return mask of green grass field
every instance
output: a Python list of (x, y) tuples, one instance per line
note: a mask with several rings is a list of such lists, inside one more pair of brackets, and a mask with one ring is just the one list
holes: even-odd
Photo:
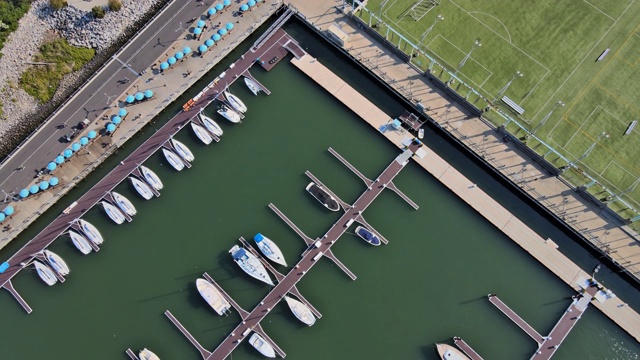
[[(443, 0), (436, 6), (427, 6), (425, 1), (410, 12), (415, 0), (369, 0), (366, 7), (369, 11), (382, 17), (384, 22), (429, 54), (450, 71), (456, 70), (476, 39), (483, 45), (475, 49), (457, 75), (491, 102), (518, 70), (525, 75), (514, 80), (504, 94), (526, 110), (519, 118), (504, 106), (499, 106), (531, 131), (536, 128), (536, 135), (571, 161), (582, 157), (604, 131), (610, 136), (600, 140), (588, 155), (577, 163), (582, 170), (594, 177), (613, 194), (618, 195), (640, 211), (640, 187), (633, 187), (640, 176), (640, 166), (634, 162), (640, 154), (639, 127), (624, 137), (625, 128), (634, 120), (640, 120), (640, 105), (634, 102), (640, 92), (640, 5), (632, 0), (601, 1), (593, 0), (528, 1), (524, 0), (503, 1)], [(577, 185), (587, 184), (587, 178), (579, 171), (564, 172)], [(392, 34), (388, 39), (410, 54), (412, 48)], [(412, 61), (423, 69), (428, 68), (429, 60), (419, 55)], [(533, 140), (528, 144), (542, 154), (549, 152), (545, 146)], [(634, 213), (615, 203), (611, 206), (627, 217), (633, 217)], [(505, 120), (489, 111), (486, 117), (500, 126)], [(432, 72), (446, 81), (451, 76), (436, 66)], [(545, 123), (541, 123), (560, 100), (566, 105), (557, 108)], [(548, 159), (560, 167), (568, 163), (550, 155)], [(438, 14), (445, 18), (437, 23), (425, 37), (425, 31), (432, 26)], [(607, 47), (610, 51), (603, 61), (595, 61)], [(602, 185), (589, 190), (600, 197)], [(367, 22), (370, 16), (364, 11), (358, 14)], [(470, 97), (481, 108), (484, 100)], [(378, 29), (383, 35), (388, 32), (382, 24)], [(507, 129), (516, 132), (518, 128), (512, 123)]]

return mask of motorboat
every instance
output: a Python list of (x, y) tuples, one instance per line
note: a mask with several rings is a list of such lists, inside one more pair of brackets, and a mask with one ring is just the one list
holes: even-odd
[(274, 284), (268, 273), (266, 269), (259, 259), (251, 253), (242, 248), (235, 244), (229, 251), (232, 256), (234, 261), (239, 265), (241, 269), (251, 276), (270, 285), (274, 285)]
[(420, 128), (418, 132), (418, 139), (423, 139), (424, 137), (424, 128)]
[(165, 157), (170, 164), (175, 170), (179, 171), (183, 170), (185, 166), (179, 156), (170, 150), (163, 148), (162, 150)]
[(379, 246), (381, 243), (380, 239), (372, 232), (366, 228), (361, 226), (357, 226), (355, 232), (358, 236), (367, 242), (374, 246)]
[(83, 232), (87, 239), (88, 239), (92, 242), (97, 245), (101, 245), (103, 242), (103, 238), (101, 234), (95, 226), (87, 221), (79, 218), (78, 222)]
[(308, 192), (328, 209), (332, 211), (338, 211), (340, 208), (340, 206), (336, 199), (332, 196), (324, 189), (313, 182), (310, 182), (306, 188), (307, 192)]
[(264, 356), (270, 358), (275, 358), (276, 356), (275, 351), (271, 345), (267, 343), (265, 339), (257, 333), (254, 332), (252, 336), (250, 337), (249, 342), (250, 344)]
[(287, 266), (286, 262), (283, 255), (281, 251), (274, 242), (260, 233), (259, 233), (254, 236), (254, 240), (258, 248), (266, 257), (274, 262), (279, 264), (283, 266)]
[(171, 137), (171, 142), (177, 153), (185, 160), (192, 163), (195, 158), (193, 154), (187, 146), (183, 143), (179, 141), (172, 138)]
[(89, 242), (89, 240), (79, 233), (76, 232), (72, 230), (69, 230), (68, 232), (71, 239), (74, 245), (77, 249), (81, 251), (81, 253), (85, 255), (89, 254), (92, 250), (92, 248)]
[(148, 168), (140, 164), (139, 168), (144, 178), (150, 186), (151, 186), (158, 191), (163, 189), (163, 184), (159, 177), (157, 176), (155, 172), (154, 172)]
[(232, 109), (226, 106), (227, 105), (222, 105), (217, 111), (217, 113), (221, 115), (233, 123), (239, 123), (241, 120), (240, 115)]
[(210, 145), (213, 140), (213, 139), (208, 131), (203, 127), (197, 124), (192, 121), (190, 124), (195, 134), (205, 145)]
[(471, 360), (459, 350), (451, 345), (445, 344), (436, 344), (437, 349), (438, 353), (443, 360)]
[(199, 277), (196, 281), (196, 285), (198, 290), (200, 294), (205, 300), (213, 309), (217, 313), (222, 316), (225, 312), (231, 308), (231, 306), (227, 300), (223, 296), (221, 292), (212, 284), (208, 281)]
[(311, 310), (303, 303), (298, 300), (292, 298), (285, 295), (285, 300), (295, 316), (297, 318), (306, 325), (311, 326), (315, 323), (316, 319)]
[(63, 276), (67, 276), (71, 271), (66, 263), (60, 256), (49, 250), (44, 250), (43, 253), (47, 261), (51, 267), (59, 274)]
[(123, 223), (125, 220), (124, 214), (116, 207), (109, 203), (105, 201), (100, 202), (110, 219), (119, 225)]
[(146, 183), (130, 175), (129, 179), (137, 192), (146, 200), (150, 200), (154, 195), (149, 185)]
[(227, 101), (231, 106), (235, 110), (241, 113), (245, 113), (248, 110), (246, 106), (241, 100), (239, 97), (227, 91), (223, 92), (225, 98)]
[(114, 200), (120, 209), (125, 213), (130, 216), (135, 216), (137, 213), (137, 211), (133, 204), (124, 196), (112, 190), (111, 194)]
[(260, 91), (262, 90), (254, 80), (250, 78), (246, 77), (244, 77), (244, 80), (245, 84), (252, 93), (257, 96)]
[(219, 137), (223, 135), (223, 131), (222, 129), (214, 120), (200, 112), (198, 115), (200, 120), (208, 131), (215, 135)]
[(37, 260), (34, 260), (33, 263), (37, 272), (39, 276), (47, 285), (52, 286), (56, 284), (58, 280), (53, 271), (53, 270), (43, 263)]
[(146, 348), (145, 348), (139, 352), (139, 356), (140, 360), (160, 360), (160, 358), (154, 353), (148, 349)]

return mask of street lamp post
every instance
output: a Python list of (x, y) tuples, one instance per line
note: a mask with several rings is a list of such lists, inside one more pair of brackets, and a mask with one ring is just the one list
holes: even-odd
[(472, 45), (471, 49), (470, 50), (459, 64), (455, 72), (454, 71), (454, 76), (457, 75), (457, 74), (464, 65), (471, 55), (473, 51), (477, 48), (482, 46), (480, 39), (476, 39)]
[(546, 122), (551, 116), (555, 110), (559, 107), (564, 107), (565, 105), (562, 101), (558, 101), (552, 109), (541, 121), (533, 130), (532, 133), (535, 134), (535, 133), (540, 127), (546, 123)]
[(516, 71), (513, 75), (511, 79), (506, 84), (498, 93), (496, 97), (493, 102), (495, 102), (502, 97), (502, 96), (510, 86), (514, 80), (518, 77), (522, 77), (523, 75), (520, 71)]
[(444, 18), (442, 15), (438, 15), (435, 19), (433, 23), (422, 35), (420, 39), (420, 43), (422, 46), (422, 44), (428, 35), (432, 30), (437, 23), (444, 20)]
[(600, 140), (605, 139), (609, 137), (609, 134), (605, 132), (600, 133), (597, 138), (594, 142), (580, 157), (568, 164), (569, 165), (565, 168), (570, 168), (574, 166), (578, 162), (588, 156), (598, 143)]

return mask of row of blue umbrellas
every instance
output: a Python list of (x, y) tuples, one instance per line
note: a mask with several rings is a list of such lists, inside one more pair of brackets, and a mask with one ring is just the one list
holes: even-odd
[[(53, 177), (47, 181), (46, 180), (41, 182), (37, 185), (33, 185), (28, 189), (22, 189), (19, 193), (20, 198), (25, 198), (29, 196), (37, 193), (41, 191), (47, 190), (50, 186), (55, 186), (59, 184), (59, 180), (57, 177)], [(8, 216), (14, 213), (14, 209), (9, 205), (3, 212), (2, 214)], [(5, 219), (1, 215), (0, 218)]]
[(8, 206), (1, 212), (0, 213), (0, 221), (2, 221), (7, 217), (5, 216), (9, 216), (13, 214), (15, 210), (14, 209), (12, 206)]
[(245, 4), (241, 5), (240, 10), (244, 12), (244, 11), (248, 11), (251, 8), (255, 7), (257, 4), (258, 3), (262, 1), (263, 0), (250, 0)]
[(212, 47), (214, 44), (222, 39), (222, 36), (226, 35), (229, 31), (233, 29), (234, 25), (231, 23), (227, 23), (225, 27), (226, 28), (223, 28), (219, 29), (217, 33), (212, 35), (211, 38), (206, 40), (204, 44), (199, 46), (198, 49), (201, 53), (203, 53), (208, 50), (208, 48)]
[(128, 104), (132, 104), (136, 101), (140, 101), (146, 98), (147, 99), (151, 98), (154, 94), (152, 90), (147, 90), (143, 92), (138, 92), (134, 95), (128, 95), (125, 100)]
[(73, 143), (69, 149), (64, 150), (62, 154), (58, 155), (55, 159), (47, 164), (46, 169), (51, 172), (56, 169), (58, 165), (60, 165), (64, 163), (66, 159), (70, 158), (74, 152), (76, 152), (80, 150), (82, 146), (88, 145), (90, 139), (94, 139), (97, 135), (96, 131), (93, 130), (88, 133), (86, 137), (81, 137), (78, 144), (78, 142)]
[(218, 12), (231, 5), (231, 0), (223, 0), (223, 2), (216, 5), (208, 10), (207, 14), (210, 16), (214, 15)]
[[(170, 57), (167, 61), (161, 63), (160, 66), (161, 70), (165, 70), (169, 68), (170, 66), (175, 64), (177, 61), (182, 59), (187, 55), (192, 52), (191, 48), (190, 47), (186, 47), (181, 51), (177, 52), (174, 56)], [(128, 103), (132, 103), (135, 99), (130, 96), (127, 97), (127, 101)], [(148, 98), (149, 98), (153, 95), (152, 91), (148, 97), (147, 95), (150, 91), (151, 90), (147, 90), (144, 95)], [(131, 99), (131, 101), (128, 100)]]

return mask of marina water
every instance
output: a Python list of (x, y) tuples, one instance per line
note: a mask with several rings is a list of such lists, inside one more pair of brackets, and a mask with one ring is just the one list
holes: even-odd
[[(310, 180), (303, 173), (308, 169), (347, 202), (353, 202), (365, 188), (363, 183), (326, 151), (331, 146), (367, 176), (374, 179), (400, 151), (285, 60), (268, 74), (256, 66), (251, 73), (273, 92), (255, 97), (239, 82), (230, 88), (250, 107), (244, 122), (235, 126), (214, 115), (214, 106), (206, 111), (225, 128), (221, 143), (203, 146), (187, 126), (176, 138), (188, 145), (196, 156), (193, 168), (175, 173), (159, 153), (144, 163), (159, 175), (166, 186), (160, 197), (144, 202), (126, 181), (115, 189), (133, 201), (139, 212), (132, 223), (115, 226), (97, 206), (84, 218), (98, 227), (106, 239), (101, 251), (82, 257), (67, 238), (60, 238), (50, 249), (61, 255), (72, 269), (66, 283), (47, 288), (32, 270), (22, 271), (13, 283), (35, 311), (28, 316), (6, 291), (0, 297), (3, 327), (0, 343), (2, 359), (125, 359), (124, 349), (150, 348), (163, 359), (199, 359), (198, 353), (162, 313), (168, 308), (205, 347), (212, 351), (240, 320), (237, 314), (219, 318), (198, 294), (194, 281), (206, 271), (245, 309), (252, 309), (269, 290), (268, 286), (250, 278), (239, 269), (227, 252), (241, 236), (250, 239), (259, 231), (276, 242), (292, 265), (306, 246), (267, 206), (271, 201), (312, 238), (322, 236), (340, 215), (327, 211), (303, 190)], [(300, 291), (323, 315), (312, 328), (301, 324), (281, 302), (263, 322), (263, 328), (292, 359), (437, 359), (434, 342), (447, 342), (459, 335), (488, 360), (529, 359), (536, 344), (487, 301), (486, 294), (494, 292), (542, 334), (548, 333), (569, 303), (572, 290), (413, 162), (409, 164), (394, 182), (421, 207), (416, 212), (392, 192), (384, 192), (363, 215), (391, 244), (374, 248), (352, 234), (346, 234), (332, 250), (359, 278), (353, 282), (328, 260), (322, 259), (299, 284)], [(551, 237), (588, 271), (598, 261), (438, 134), (428, 130), (424, 140), (435, 150), (546, 237)], [(553, 359), (639, 359), (640, 346), (592, 306)], [(400, 114), (405, 107), (298, 24), (287, 28), (310, 52), (390, 114)], [(27, 231), (1, 253), (6, 258), (173, 115), (184, 101), (178, 101)], [(597, 276), (637, 309), (638, 293), (605, 267)], [(233, 359), (256, 359), (260, 356), (246, 341), (233, 354)], [(227, 67), (228, 61), (215, 69), (197, 86), (201, 87)]]

